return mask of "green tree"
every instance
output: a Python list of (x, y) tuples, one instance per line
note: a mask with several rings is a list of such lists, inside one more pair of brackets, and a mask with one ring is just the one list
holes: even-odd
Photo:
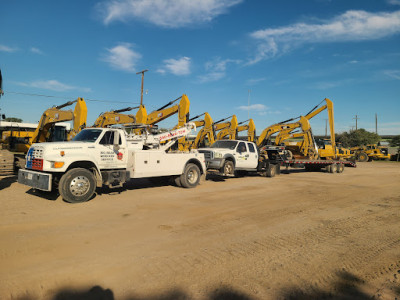
[(336, 140), (337, 138), (337, 142), (341, 142), (344, 147), (353, 147), (370, 144), (375, 144), (379, 142), (380, 138), (376, 133), (369, 132), (364, 129), (360, 129), (348, 132), (347, 132), (337, 135)]
[(394, 137), (390, 142), (390, 146), (393, 147), (400, 147), (400, 135), (398, 135)]
[(4, 121), (11, 122), (23, 122), (23, 120), (19, 118), (12, 117), (8, 117), (4, 119)]

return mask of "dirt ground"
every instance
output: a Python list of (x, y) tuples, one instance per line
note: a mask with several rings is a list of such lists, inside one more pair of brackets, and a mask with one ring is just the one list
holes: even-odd
[(172, 186), (155, 185), (146, 180), (137, 180), (130, 183), (123, 189), (115, 191), (103, 190), (90, 202), (79, 204), (68, 204), (56, 195), (37, 192), (17, 183), (15, 177), (0, 177), (0, 299), (87, 299), (158, 300), (191, 299), (217, 300), (226, 299), (400, 299), (400, 164), (395, 162), (358, 163), (358, 168), (346, 168), (343, 174), (332, 174), (320, 172), (307, 173), (299, 170), (272, 178), (253, 176), (238, 178), (208, 180), (194, 189), (184, 189)]

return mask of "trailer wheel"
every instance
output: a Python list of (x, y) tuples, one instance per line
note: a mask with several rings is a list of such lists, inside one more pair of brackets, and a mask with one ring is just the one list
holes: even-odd
[(187, 188), (192, 188), (196, 187), (199, 183), (200, 179), (200, 171), (197, 165), (190, 163), (188, 164), (187, 164), (183, 173), (180, 177), (180, 182), (182, 187)]
[(328, 166), (327, 164), (325, 168), (326, 172), (331, 173), (331, 165), (329, 164)]
[(344, 170), (344, 164), (340, 163), (341, 164), (337, 164), (337, 171), (336, 169), (337, 173), (342, 173)]
[(229, 175), (233, 176), (235, 174), (235, 170), (233, 162), (229, 160), (226, 160), (224, 163), (223, 167), (222, 168), (221, 173), (226, 174), (224, 175)]
[(266, 174), (267, 177), (274, 177), (276, 174), (276, 165), (274, 165), (270, 164), (267, 169)]
[(337, 171), (337, 164), (334, 163), (330, 165), (330, 167), (329, 172), (332, 173), (336, 173)]
[(365, 152), (360, 152), (358, 155), (357, 160), (360, 162), (364, 162), (368, 161), (369, 157), (368, 156)]
[(66, 172), (61, 178), (59, 184), (59, 192), (64, 200), (70, 203), (76, 203), (85, 202), (89, 200), (93, 195), (95, 191), (96, 187), (96, 183), (95, 178), (92, 172), (86, 169), (82, 168), (75, 168)]

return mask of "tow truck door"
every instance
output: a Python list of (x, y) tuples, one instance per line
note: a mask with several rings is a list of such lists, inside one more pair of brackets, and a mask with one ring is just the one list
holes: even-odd
[[(124, 137), (119, 135), (117, 130), (106, 130), (99, 142), (97, 147), (98, 151), (98, 157), (99, 165), (100, 169), (125, 169), (127, 165), (127, 151), (126, 142)], [(114, 138), (117, 134), (120, 137), (116, 148), (114, 145)]]

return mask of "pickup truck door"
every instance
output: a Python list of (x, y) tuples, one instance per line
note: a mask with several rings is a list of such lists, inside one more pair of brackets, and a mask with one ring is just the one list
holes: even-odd
[(252, 143), (240, 142), (239, 142), (236, 148), (236, 152), (234, 155), (236, 159), (236, 164), (235, 168), (240, 169), (254, 169), (257, 167), (258, 161), (258, 155)]
[(116, 130), (109, 130), (105, 131), (99, 142), (97, 146), (97, 157), (99, 164), (100, 169), (126, 169), (127, 163), (127, 149), (126, 144), (125, 137), (120, 135), (119, 140), (118, 147), (119, 149), (114, 148), (114, 137)]

